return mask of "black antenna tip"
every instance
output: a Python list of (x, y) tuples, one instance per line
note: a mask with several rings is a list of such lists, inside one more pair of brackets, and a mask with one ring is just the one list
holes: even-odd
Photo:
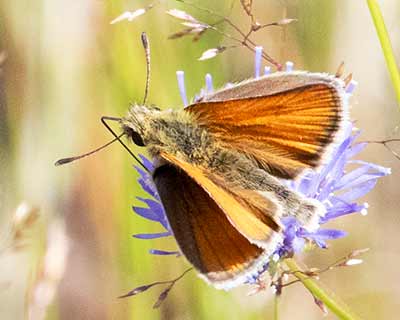
[(71, 162), (75, 160), (75, 157), (71, 157), (73, 158), (65, 158), (57, 160), (54, 164), (56, 166), (60, 166)]
[(147, 49), (149, 47), (148, 42), (148, 40), (146, 32), (142, 32), (141, 37), (142, 43), (144, 48)]

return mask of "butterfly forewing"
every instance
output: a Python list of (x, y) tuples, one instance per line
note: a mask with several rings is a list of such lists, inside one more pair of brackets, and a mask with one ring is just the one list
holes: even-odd
[(284, 178), (295, 178), (306, 168), (314, 168), (319, 166), (324, 155), (340, 133), (342, 123), (346, 116), (342, 97), (344, 94), (341, 82), (334, 78), (322, 75), (309, 76), (287, 74), (279, 76), (261, 78), (235, 87), (218, 92), (205, 98), (199, 103), (189, 106), (186, 110), (194, 114), (199, 124), (207, 128), (224, 147), (234, 149), (248, 155), (256, 161), (260, 166), (276, 176)]
[[(201, 97), (197, 102), (224, 102), (224, 101), (241, 99), (262, 97), (284, 92), (314, 84), (325, 84), (332, 86), (343, 87), (345, 82), (331, 75), (322, 73), (311, 73), (303, 71), (297, 71), (295, 72), (279, 72), (253, 79), (246, 80)], [(338, 90), (342, 90), (339, 87)]]

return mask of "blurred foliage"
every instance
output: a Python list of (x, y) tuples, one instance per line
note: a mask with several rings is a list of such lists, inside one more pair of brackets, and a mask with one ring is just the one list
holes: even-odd
[[(200, 62), (196, 59), (206, 50), (228, 42), (218, 34), (208, 31), (198, 43), (188, 39), (168, 40), (167, 36), (180, 29), (178, 22), (164, 13), (167, 9), (178, 8), (210, 23), (216, 19), (176, 1), (163, 1), (146, 14), (133, 21), (109, 25), (110, 21), (126, 10), (134, 10), (148, 5), (151, 1), (94, 0), (67, 1), (41, 0), (0, 0), (0, 49), (8, 53), (0, 77), (0, 203), (2, 230), (5, 234), (17, 206), (23, 201), (40, 208), (40, 226), (33, 231), (34, 244), (24, 253), (2, 255), (2, 282), (7, 283), (6, 289), (1, 289), (0, 319), (23, 319), (27, 296), (38, 261), (44, 250), (47, 226), (55, 219), (61, 219), (65, 224), (70, 244), (65, 273), (46, 319), (267, 319), (272, 317), (272, 296), (270, 291), (248, 297), (246, 288), (227, 292), (214, 290), (190, 272), (175, 288), (158, 311), (151, 308), (160, 291), (158, 287), (132, 298), (122, 299), (115, 298), (140, 285), (175, 277), (188, 266), (182, 258), (152, 256), (147, 253), (150, 248), (175, 249), (174, 239), (146, 241), (131, 238), (134, 233), (160, 231), (158, 227), (133, 214), (130, 206), (139, 204), (134, 197), (144, 195), (136, 182), (137, 176), (131, 158), (116, 144), (101, 153), (68, 166), (56, 168), (52, 165), (58, 158), (82, 153), (111, 139), (99, 122), (101, 115), (123, 116), (132, 101), (142, 102), (145, 82), (145, 61), (139, 33), (146, 31), (151, 42), (152, 73), (149, 101), (164, 108), (182, 108), (177, 88), (175, 70), (185, 70), (188, 96), (192, 97), (204, 84), (204, 77), (207, 72), (213, 73), (215, 86), (253, 76), (253, 54), (244, 48), (229, 50), (210, 60)], [(279, 61), (293, 60), (298, 68), (333, 72), (340, 61), (345, 60), (349, 72), (353, 72), (361, 85), (351, 114), (368, 138), (386, 137), (398, 123), (393, 93), (387, 89), (389, 82), (367, 9), (362, 2), (297, 0), (283, 1), (254, 1), (256, 17), (263, 23), (277, 21), (283, 17), (298, 18), (298, 23), (283, 28), (271, 27), (256, 34), (254, 39)], [(353, 217), (345, 218), (346, 228), (350, 235), (329, 251), (312, 253), (307, 259), (310, 266), (321, 266), (357, 247), (372, 247), (369, 261), (360, 267), (327, 275), (323, 280), (365, 319), (396, 319), (395, 312), (400, 306), (400, 287), (392, 282), (398, 272), (396, 265), (400, 262), (398, 249), (386, 246), (398, 238), (399, 220), (394, 220), (398, 209), (398, 175), (394, 174), (385, 181), (369, 200), (373, 205), (368, 218)], [(304, 288), (294, 287), (285, 291), (282, 300), (282, 319), (321, 319), (321, 314)], [(371, 160), (396, 169), (400, 164), (376, 145), (365, 155)], [(399, 30), (399, 4), (394, 0), (385, 3), (389, 33)], [(206, 0), (198, 3), (221, 14), (229, 14), (231, 2)], [(246, 28), (250, 22), (237, 3), (229, 15), (236, 23)], [(400, 44), (395, 41), (394, 46), (398, 57)], [(136, 153), (145, 151), (137, 147), (131, 147)], [(386, 261), (393, 261), (393, 266), (387, 266)]]

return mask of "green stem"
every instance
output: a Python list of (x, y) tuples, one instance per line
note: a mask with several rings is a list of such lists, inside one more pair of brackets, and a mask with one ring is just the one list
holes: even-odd
[(339, 301), (332, 293), (328, 293), (326, 289), (322, 288), (315, 279), (311, 278), (303, 273), (301, 268), (293, 258), (289, 258), (284, 260), (287, 266), (293, 273), (295, 277), (300, 280), (305, 287), (309, 290), (312, 295), (324, 303), (326, 307), (340, 319), (351, 320), (355, 320), (359, 318), (353, 314), (343, 302)]
[(279, 307), (280, 295), (278, 292), (275, 294), (274, 301), (274, 314), (273, 319), (275, 320), (279, 320)]
[(366, 0), (378, 35), (386, 62), (387, 66), (394, 88), (399, 106), (400, 106), (400, 75), (395, 59), (389, 36), (387, 31), (381, 11), (377, 0)]

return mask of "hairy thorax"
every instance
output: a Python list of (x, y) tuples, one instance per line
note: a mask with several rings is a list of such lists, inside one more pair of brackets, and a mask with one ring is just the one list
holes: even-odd
[(163, 152), (173, 155), (184, 161), (222, 172), (227, 170), (231, 171), (241, 162), (245, 161), (249, 165), (253, 165), (247, 157), (237, 152), (229, 150), (218, 143), (207, 129), (196, 122), (196, 117), (184, 110), (169, 110), (161, 111), (155, 108), (134, 105), (131, 109), (127, 117), (123, 119), (122, 124), (123, 129), (129, 137), (132, 137), (132, 131), (138, 133), (152, 156), (156, 158)]

